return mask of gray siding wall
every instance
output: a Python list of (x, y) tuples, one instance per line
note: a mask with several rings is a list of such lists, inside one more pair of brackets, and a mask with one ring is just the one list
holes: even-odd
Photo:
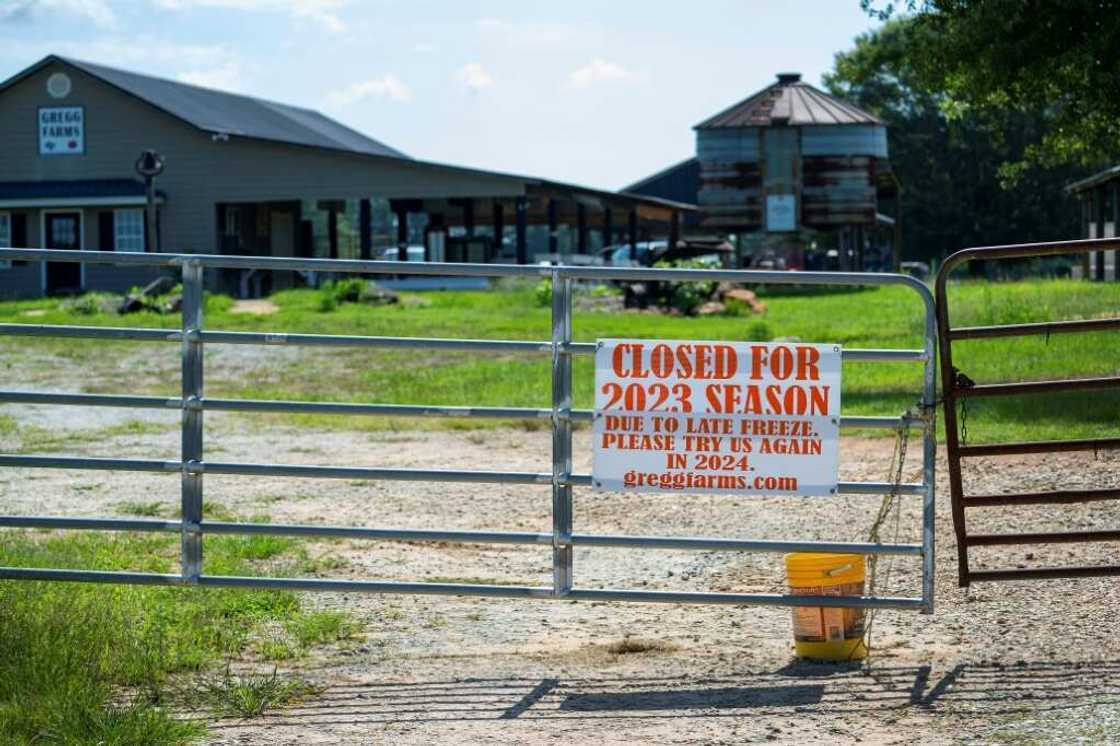
[(36, 263), (15, 263), (10, 269), (0, 269), (0, 298), (14, 298), (19, 299), (36, 297), (42, 295), (41, 272), (41, 266)]
[[(234, 137), (220, 143), (205, 133), (81, 71), (55, 62), (0, 93), (0, 181), (20, 181), (136, 178), (132, 167), (141, 150), (154, 148), (166, 157), (167, 167), (157, 184), (168, 200), (161, 209), (162, 251), (178, 253), (217, 253), (216, 203), (314, 199), (399, 198), (493, 196), (518, 196), (524, 193), (524, 184), (513, 179), (461, 172), (431, 165)], [(83, 106), (85, 110), (85, 154), (39, 156), (36, 124), (39, 106)], [(73, 82), (72, 92), (60, 101), (46, 93), (46, 79), (55, 72), (66, 72)], [(26, 287), (26, 273), (0, 270), (0, 294)], [(84, 219), (87, 249), (96, 247), (96, 209), (86, 209)], [(38, 214), (32, 210), (28, 217), (28, 243), (34, 247), (42, 244)]]

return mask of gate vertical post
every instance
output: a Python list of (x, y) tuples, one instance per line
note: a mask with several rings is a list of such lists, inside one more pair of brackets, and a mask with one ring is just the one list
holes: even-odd
[(928, 293), (924, 293), (922, 297), (925, 304), (925, 357), (923, 372), (922, 418), (923, 422), (923, 483), (924, 487), (922, 516), (922, 579), (923, 614), (934, 614), (935, 566), (935, 494), (936, 490), (935, 475), (936, 458), (937, 370), (937, 327), (936, 310)]
[(563, 597), (572, 589), (573, 553), (571, 542), (572, 522), (572, 489), (569, 483), (572, 467), (571, 409), (572, 405), (572, 359), (568, 347), (572, 337), (572, 280), (554, 269), (551, 276), (552, 290), (552, 423), (553, 445), (552, 451), (553, 533), (553, 596)]
[(203, 268), (199, 263), (188, 261), (183, 267), (182, 323), (181, 361), (182, 365), (181, 508), (181, 571), (184, 582), (197, 583), (202, 570), (202, 543), (201, 526), (203, 503), (203, 478), (199, 468), (203, 454), (203, 414), (202, 407), (203, 385), (203, 347), (200, 333), (203, 325)]

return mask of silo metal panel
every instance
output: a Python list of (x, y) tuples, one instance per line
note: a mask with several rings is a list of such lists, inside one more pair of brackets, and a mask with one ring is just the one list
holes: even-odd
[(854, 224), (869, 224), (875, 222), (876, 196), (874, 174), (879, 163), (884, 163), (868, 156), (832, 156), (819, 155), (802, 158), (802, 213), (804, 224), (812, 226)]
[(887, 158), (887, 150), (886, 127), (871, 125), (845, 125), (841, 126), (810, 126), (802, 127), (802, 137), (801, 148), (803, 156), (834, 155), (857, 155)]
[(765, 195), (765, 226), (767, 231), (792, 231), (798, 228), (797, 188), (800, 180), (799, 137), (799, 128), (774, 127), (763, 130), (765, 160), (763, 167), (763, 184)]
[(757, 225), (761, 219), (760, 204), (759, 137), (757, 128), (724, 128), (697, 131), (697, 153), (700, 166), (700, 187), (697, 201), (704, 209), (704, 225)]

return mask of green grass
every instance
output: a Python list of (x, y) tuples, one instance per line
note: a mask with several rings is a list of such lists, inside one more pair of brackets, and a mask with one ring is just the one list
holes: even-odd
[(280, 677), (274, 668), (269, 675), (232, 675), (228, 666), (223, 677), (205, 681), (196, 690), (199, 700), (206, 703), (214, 714), (228, 717), (249, 718), (261, 715), (265, 710), (282, 706), (298, 701), (318, 690), (302, 678)]
[[(550, 406), (550, 369), (547, 355), (472, 354), (436, 351), (338, 349), (309, 351), (306, 365), (264, 352), (249, 376), (243, 369), (211, 365), (207, 373), (207, 395), (329, 401), (546, 407)], [(574, 319), (574, 336), (579, 342), (614, 337), (767, 341), (776, 337), (796, 337), (804, 341), (840, 343), (848, 348), (913, 348), (922, 346), (922, 308), (915, 294), (905, 287), (852, 289), (759, 289), (769, 309), (763, 316), (681, 317), (631, 312), (578, 311)], [(550, 309), (537, 303), (532, 284), (505, 284), (501, 290), (424, 293), (422, 301), (375, 307), (346, 302), (329, 311), (320, 311), (320, 293), (308, 290), (283, 291), (271, 297), (280, 310), (268, 317), (229, 313), (229, 299), (209, 298), (206, 325), (215, 329), (344, 334), (548, 340), (550, 336)], [(1120, 366), (1114, 333), (960, 342), (954, 348), (956, 366), (978, 382), (1115, 374)], [(978, 325), (1120, 314), (1120, 285), (1059, 280), (1008, 283), (961, 282), (950, 287), (954, 325)], [(970, 412), (970, 433), (976, 441), (1056, 437), (1087, 437), (1113, 431), (1120, 412), (1120, 396), (1113, 392), (1050, 398), (984, 400)], [(918, 400), (921, 367), (909, 364), (851, 363), (844, 369), (843, 409), (846, 414), (899, 414)], [(137, 354), (127, 343), (19, 339), (2, 341), (4, 354), (54, 356), (92, 366), (87, 389), (121, 392), (117, 354)], [(173, 327), (179, 317), (144, 312), (122, 317), (111, 314), (72, 315), (51, 300), (0, 303), (0, 321), (21, 321), (23, 312), (33, 307), (45, 311), (34, 322)], [(496, 421), (432, 420), (294, 415), (252, 415), (263, 420), (318, 427), (379, 430), (418, 427), (477, 428), (503, 424)], [(593, 402), (593, 364), (582, 355), (574, 363), (575, 405), (588, 408)], [(128, 389), (176, 396), (177, 373), (131, 380)], [(546, 420), (517, 423), (530, 429), (547, 427)], [(108, 357), (112, 365), (100, 370), (96, 359)], [(406, 302), (419, 296), (404, 294)]]
[[(219, 714), (252, 715), (310, 692), (301, 679), (247, 674), (239, 677), (211, 673), (214, 664), (256, 652), (255, 644), (269, 627), (294, 628), (296, 650), (351, 634), (355, 624), (345, 613), (306, 609), (297, 594), (280, 591), (129, 586), (9, 581), (0, 584), (0, 743), (34, 743), (179, 744), (202, 736), (201, 720), (176, 718), (173, 713), (199, 705), (192, 694), (206, 691), (203, 704)], [(30, 567), (73, 567), (167, 573), (177, 570), (178, 537), (161, 535), (101, 535), (6, 531), (0, 537), (0, 565)], [(206, 571), (218, 574), (256, 574), (259, 562), (278, 562), (297, 553), (287, 539), (217, 536), (206, 541)]]

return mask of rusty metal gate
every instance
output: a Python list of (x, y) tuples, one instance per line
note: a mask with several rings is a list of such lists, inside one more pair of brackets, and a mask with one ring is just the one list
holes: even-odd
[[(553, 599), (913, 609), (931, 613), (933, 604), (935, 463), (935, 316), (932, 296), (925, 284), (905, 275), (724, 270), (682, 270), (600, 267), (455, 264), (15, 249), (0, 249), (0, 260), (70, 262), (160, 267), (183, 272), (181, 330), (0, 323), (0, 335), (165, 342), (181, 345), (181, 397), (0, 391), (0, 403), (181, 409), (181, 459), (172, 461), (56, 456), (0, 455), (0, 467), (114, 470), (181, 474), (181, 521), (0, 515), (0, 527), (118, 531), (174, 532), (181, 535), (180, 574), (0, 567), (0, 578), (146, 584), (163, 584)], [(593, 411), (572, 408), (572, 355), (594, 355), (595, 344), (572, 341), (573, 282), (612, 280), (708, 281), (835, 286), (902, 286), (914, 290), (924, 312), (923, 349), (844, 349), (844, 362), (909, 362), (923, 365), (923, 390), (914, 392), (918, 406), (897, 416), (841, 417), (841, 428), (921, 429), (923, 436), (922, 482), (840, 482), (839, 493), (913, 496), (922, 500), (922, 542), (910, 544), (584, 534), (573, 532), (572, 488), (590, 486), (591, 475), (572, 473), (572, 422), (592, 420)], [(550, 341), (389, 337), (217, 331), (203, 328), (204, 271), (215, 269), (247, 269), (376, 275), (517, 277), (548, 280), (552, 288), (552, 337)], [(209, 344), (432, 349), (548, 355), (553, 363), (551, 409), (341, 403), (210, 398), (204, 395), (203, 346)], [(549, 419), (552, 430), (552, 464), (549, 472), (371, 468), (211, 461), (203, 456), (203, 416), (205, 411), (301, 413), (523, 419)], [(203, 482), (205, 474), (541, 485), (552, 486), (552, 532), (546, 533), (351, 527), (214, 521), (203, 516)], [(574, 547), (608, 547), (711, 551), (852, 553), (908, 556), (921, 562), (921, 597), (864, 596), (855, 597), (581, 588), (574, 583)], [(549, 587), (209, 575), (203, 570), (203, 537), (208, 534), (259, 534), (360, 539), (533, 545), (552, 549), (553, 585)]]
[(1006, 455), (1035, 454), (1120, 448), (1120, 438), (1106, 438), (982, 444), (962, 443), (957, 405), (982, 397), (1026, 395), (1049, 395), (1063, 392), (1120, 389), (1120, 376), (1006, 383), (976, 383), (954, 366), (952, 348), (954, 341), (1023, 336), (1080, 333), (1120, 329), (1120, 317), (957, 328), (950, 327), (947, 281), (953, 270), (969, 262), (1081, 254), (1120, 248), (1120, 239), (1095, 239), (1063, 242), (972, 248), (953, 253), (942, 265), (936, 279), (936, 291), (946, 445), (954, 527), (957, 542), (960, 586), (967, 587), (973, 581), (991, 581), (1120, 575), (1120, 565), (1007, 568), (988, 570), (970, 570), (968, 549), (975, 547), (1111, 541), (1120, 539), (1120, 530), (1023, 533), (977, 534), (968, 532), (967, 509), (997, 506), (1060, 505), (1120, 498), (1120, 489), (1094, 489), (978, 495), (964, 494), (961, 462), (967, 458)]

